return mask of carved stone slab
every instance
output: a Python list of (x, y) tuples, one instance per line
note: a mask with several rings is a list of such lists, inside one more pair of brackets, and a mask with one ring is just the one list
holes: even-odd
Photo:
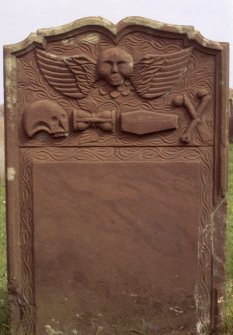
[(97, 335), (128, 335), (137, 334), (180, 335), (211, 334), (222, 326), (224, 279), (224, 259), (227, 163), (228, 44), (209, 41), (191, 27), (169, 25), (133, 16), (115, 25), (101, 18), (86, 18), (58, 28), (40, 30), (20, 43), (5, 47), (5, 92), (7, 176), (9, 286), (12, 326), (16, 335)]

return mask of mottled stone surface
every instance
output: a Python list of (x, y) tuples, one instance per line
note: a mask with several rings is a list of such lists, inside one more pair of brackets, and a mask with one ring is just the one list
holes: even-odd
[(12, 325), (16, 335), (95, 335), (129, 335), (134, 333), (152, 335), (208, 335), (221, 328), (222, 308), (217, 302), (222, 301), (224, 285), (227, 159), (228, 89), (227, 44), (207, 40), (191, 27), (169, 25), (138, 17), (127, 18), (115, 25), (101, 18), (86, 18), (58, 28), (40, 30), (22, 42), (5, 48), (5, 74), (7, 141), (7, 181), (9, 281)]

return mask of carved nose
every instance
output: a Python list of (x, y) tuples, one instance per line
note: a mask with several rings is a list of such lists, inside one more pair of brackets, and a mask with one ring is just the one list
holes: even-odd
[(113, 63), (112, 67), (112, 71), (113, 73), (117, 73), (118, 71), (118, 67), (116, 63)]
[(66, 124), (63, 120), (59, 120), (59, 127), (63, 129), (64, 129), (65, 132), (66, 130)]

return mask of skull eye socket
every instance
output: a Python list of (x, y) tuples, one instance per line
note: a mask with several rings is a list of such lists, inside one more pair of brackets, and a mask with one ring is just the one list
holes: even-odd
[(53, 116), (51, 119), (52, 122), (55, 123), (59, 120), (58, 119), (56, 116)]

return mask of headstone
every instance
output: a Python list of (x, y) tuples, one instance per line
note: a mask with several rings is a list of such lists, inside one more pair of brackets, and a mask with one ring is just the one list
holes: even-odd
[(16, 334), (38, 335), (145, 334), (184, 335), (209, 334), (220, 327), (224, 294), (224, 254), (226, 211), (228, 72), (228, 44), (209, 41), (191, 27), (169, 25), (142, 18), (127, 18), (115, 25), (101, 18), (86, 18), (58, 28), (40, 30), (20, 43), (5, 47), (5, 75), (7, 134), (7, 177), (9, 285), (12, 324)]

